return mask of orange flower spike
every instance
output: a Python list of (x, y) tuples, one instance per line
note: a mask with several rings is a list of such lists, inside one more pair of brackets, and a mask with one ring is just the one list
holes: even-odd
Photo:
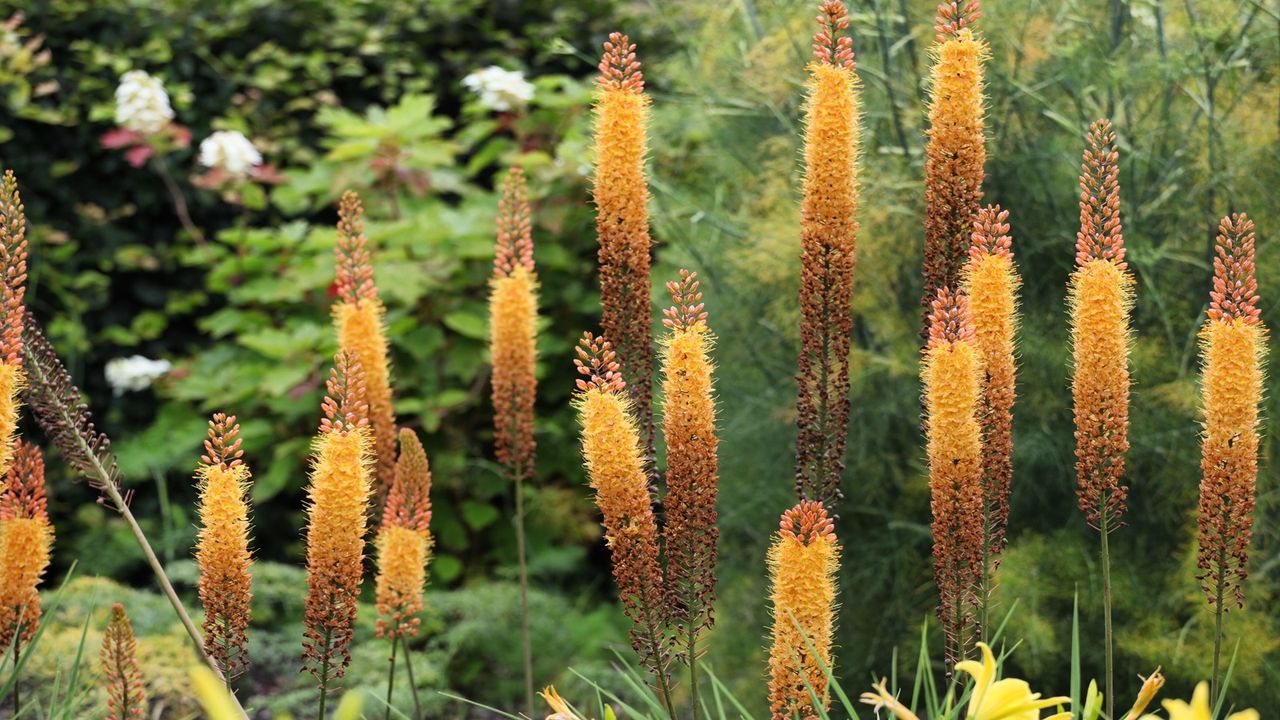
[(104, 633), (100, 657), (107, 689), (108, 720), (128, 720), (145, 717), (147, 708), (146, 695), (142, 676), (136, 659), (136, 640), (131, 624), (123, 606), (118, 603), (112, 607), (108, 623)]
[(417, 616), (423, 608), (423, 597), (433, 541), (429, 529), (431, 516), (430, 493), (431, 476), (425, 451), (412, 430), (402, 429), (400, 433), (400, 456), (397, 463), (395, 480), (389, 493), (377, 542), (378, 554), (378, 574), (376, 584), (376, 601), (380, 616), (377, 622), (377, 637), (415, 636), (421, 620)]
[(983, 370), (981, 399), (979, 411), (982, 427), (984, 544), (994, 556), (1003, 549), (1009, 509), (1009, 495), (1012, 477), (1012, 410), (1016, 395), (1016, 366), (1017, 296), (1021, 281), (1013, 262), (1007, 211), (996, 205), (980, 210), (974, 228), (968, 263), (962, 275), (974, 326), (974, 340), (979, 350)]
[(815, 499), (831, 505), (839, 499), (850, 410), (848, 361), (852, 327), (851, 305), (854, 274), (858, 199), (857, 158), (860, 141), (859, 83), (855, 68), (851, 37), (845, 33), (849, 23), (843, 2), (824, 0), (817, 18), (821, 30), (813, 39), (814, 62), (810, 62), (804, 146), (805, 174), (801, 219), (800, 351), (797, 364), (797, 429), (796, 490), (801, 499)]
[(961, 270), (966, 261), (972, 230), (983, 196), (982, 185), (985, 160), (983, 74), (982, 64), (988, 54), (987, 44), (973, 34), (971, 26), (981, 15), (977, 0), (966, 2), (946, 2), (939, 5), (930, 89), (928, 141), (926, 147), (925, 178), (926, 203), (924, 265), (922, 304), (925, 309), (926, 325), (921, 334), (927, 336), (927, 316), (932, 302), (942, 287), (959, 287)]
[(662, 346), (663, 388), (663, 432), (667, 447), (664, 543), (667, 555), (666, 605), (671, 615), (674, 633), (682, 645), (681, 660), (687, 664), (695, 657), (699, 633), (712, 625), (718, 536), (716, 506), (718, 472), (716, 414), (710, 354), (712, 341), (696, 273), (680, 270), (679, 280), (667, 283), (674, 305), (665, 311), (664, 324), (670, 331)]
[(1125, 510), (1124, 457), (1130, 445), (1127, 440), (1130, 379), (1128, 361), (1131, 340), (1130, 313), (1133, 302), (1133, 278), (1127, 267), (1119, 214), (1118, 156), (1115, 133), (1106, 119), (1092, 124), (1081, 174), (1081, 227), (1077, 241), (1076, 268), (1071, 277), (1068, 292), (1074, 370), (1072, 388), (1077, 444), (1076, 449), (1079, 505), (1091, 527), (1115, 530)]
[(27, 249), (25, 209), (18, 190), (16, 179), (12, 171), (6, 171), (0, 182), (0, 477), (7, 473), (14, 456), (14, 449), (20, 405), (20, 393), (25, 386), (25, 375), (22, 358), (22, 337), (25, 314), (24, 300), (27, 275)]
[(199, 491), (198, 510), (201, 521), (196, 550), (196, 559), (200, 572), (198, 590), (205, 611), (204, 630), (204, 646), (207, 654), (215, 660), (226, 676), (234, 678), (248, 669), (246, 632), (249, 624), (252, 590), (249, 507), (246, 495), (250, 481), (250, 471), (243, 461), (239, 428), (235, 417), (216, 412), (209, 423), (208, 438), (204, 444), (205, 452), (195, 474)]
[(0, 647), (9, 647), (16, 639), (20, 646), (30, 643), (38, 627), (41, 611), (38, 587), (50, 562), (54, 533), (46, 508), (44, 465), (39, 447), (18, 440), (14, 459), (5, 482), (6, 490), (0, 494)]
[(978, 418), (982, 373), (981, 353), (976, 343), (972, 317), (966, 296), (943, 289), (934, 301), (929, 322), (930, 333), (923, 366), (926, 411), (927, 451), (929, 463), (935, 579), (940, 595), (939, 613), (947, 636), (947, 660), (949, 665), (963, 658), (976, 633), (974, 594), (982, 573), (982, 437)]
[(614, 574), (625, 613), (632, 620), (631, 641), (643, 664), (660, 676), (665, 674), (667, 659), (664, 626), (663, 584), (659, 561), (658, 533), (645, 473), (640, 435), (616, 355), (608, 341), (585, 333), (579, 344), (575, 365), (582, 378), (578, 379), (575, 403), (582, 429), (582, 452), (596, 502), (603, 515), (606, 542), (610, 549)]
[(324, 415), (312, 453), (312, 469), (307, 492), (307, 568), (308, 590), (305, 614), (304, 662), (323, 687), (332, 677), (341, 677), (350, 661), (350, 645), (362, 579), (366, 525), (372, 488), (371, 449), (361, 372), (358, 363), (339, 352), (327, 384), (327, 394), (322, 405)]
[(534, 406), (537, 388), (535, 372), (536, 361), (538, 282), (534, 269), (532, 231), (523, 170), (513, 167), (504, 183), (500, 202), (494, 276), (491, 281), (490, 310), (490, 346), (493, 370), (492, 383), (496, 452), (499, 463), (515, 476), (513, 480), (524, 480), (532, 476), (536, 446), (534, 438)]
[(1255, 504), (1259, 445), (1259, 409), (1263, 394), (1267, 332), (1261, 321), (1254, 264), (1255, 226), (1243, 213), (1222, 218), (1217, 241), (1209, 318), (1201, 332), (1202, 388), (1204, 415), (1199, 512), (1198, 578), (1211, 604), (1233, 601), (1242, 608)]
[(835, 670), (831, 651), (836, 609), (835, 598), (840, 549), (834, 531), (834, 523), (820, 503), (803, 501), (782, 514), (779, 531), (767, 555), (772, 589), (773, 618), (769, 690), (772, 717), (776, 720), (789, 720), (797, 716), (809, 720), (818, 717), (809, 688), (819, 699), (824, 710), (829, 707), (826, 672)]
[(363, 368), (363, 378), (376, 462), (376, 485), (379, 501), (384, 497), (394, 478), (396, 425), (392, 404), (388, 343), (385, 325), (385, 309), (377, 295), (367, 238), (364, 232), (362, 203), (356, 193), (348, 190), (340, 200), (337, 242), (335, 248), (337, 260), (336, 285), (338, 301), (332, 309), (340, 347)]
[(652, 320), (650, 302), (650, 242), (648, 205), (649, 195), (644, 167), (650, 106), (635, 48), (627, 36), (615, 32), (610, 35), (599, 68), (598, 93), (594, 109), (596, 162), (592, 197), (597, 208), (596, 225), (598, 237), (603, 331), (612, 342), (629, 388), (645, 449), (654, 447), (654, 426), (650, 408), (652, 361)]

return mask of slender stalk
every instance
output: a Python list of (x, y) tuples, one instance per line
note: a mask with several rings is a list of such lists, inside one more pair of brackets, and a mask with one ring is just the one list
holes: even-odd
[(1223, 614), (1225, 571), (1227, 561), (1225, 549), (1220, 552), (1217, 577), (1216, 600), (1214, 605), (1215, 615), (1215, 630), (1213, 663), (1210, 698), (1214, 701), (1219, 697), (1220, 689), (1220, 669), (1221, 643), (1223, 635)]
[(513, 472), (515, 479), (516, 513), (516, 528), (521, 606), (522, 640), (526, 703), (526, 713), (532, 718), (534, 704), (531, 641), (529, 621), (528, 586), (524, 516), (523, 485), (523, 470), (520, 463), (516, 463)]
[(698, 720), (699, 714), (699, 704), (697, 662), (696, 644), (697, 634), (696, 629), (691, 625), (688, 631), (687, 647), (689, 664), (690, 679), (691, 712), (692, 720)]
[[(217, 677), (226, 682), (227, 678), (217, 663), (205, 651), (201, 636), (175, 591), (164, 569), (120, 491), (115, 478), (103, 463), (98, 451), (91, 447), (81, 433), (68, 433), (79, 446), (78, 451), (89, 462), (91, 479), (99, 484), (113, 506), (127, 523), (165, 595), (192, 641), (199, 659), (211, 668)], [(29, 343), (24, 343), (25, 367), (34, 382), (46, 386), (53, 386), (53, 381), (45, 373), (41, 364), (34, 355)], [(68, 414), (68, 408), (60, 404), (52, 404), (52, 409), (60, 415), (58, 421), (64, 427), (76, 427), (77, 421)], [(238, 699), (232, 694), (232, 701), (243, 716), (247, 717)]]
[(414, 711), (413, 720), (419, 720), (422, 716), (421, 707), (417, 687), (414, 679), (409, 647), (407, 643), (407, 639), (402, 635), (399, 640), (402, 643), (404, 652), (404, 664), (408, 675), (408, 679), (412, 694), (414, 705)]
[(393, 697), (393, 692), (395, 672), (396, 653), (399, 643), (394, 635), (391, 644), (391, 653), (389, 661), (389, 667), (386, 698), (386, 705), (385, 720), (390, 720)]
[[(14, 717), (17, 718), (20, 712), (20, 693), (19, 672), (20, 668), (19, 664), (20, 656), (21, 634), (22, 630), (20, 621), (15, 632), (13, 647), (14, 662), (13, 681), (13, 695)], [(1216, 653), (1215, 656), (1215, 672), (1214, 676), (1216, 682)]]
[(1113, 670), (1114, 657), (1112, 617), (1111, 573), (1108, 537), (1109, 533), (1108, 522), (1108, 513), (1106, 509), (1106, 495), (1104, 491), (1101, 502), (1102, 510), (1100, 514), (1101, 556), (1103, 579), (1104, 630), (1105, 642), (1105, 665), (1106, 683), (1105, 697), (1107, 708), (1106, 716), (1114, 719), (1114, 693)]
[(319, 704), (317, 720), (324, 720), (325, 716), (328, 686), (330, 655), (329, 649), (331, 638), (331, 630), (326, 628), (323, 657), (321, 667), (319, 690)]
[(180, 223), (187, 232), (202, 246), (205, 242), (204, 235), (191, 219), (185, 198), (169, 172), (164, 161), (159, 158), (154, 158), (153, 165), (162, 180), (170, 196)]

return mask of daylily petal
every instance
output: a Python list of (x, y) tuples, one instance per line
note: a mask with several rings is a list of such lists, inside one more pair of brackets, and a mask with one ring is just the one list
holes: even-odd
[(996, 665), (994, 656), (989, 646), (984, 642), (979, 642), (978, 647), (983, 655), (981, 664), (975, 661), (963, 661), (955, 665), (956, 669), (970, 674), (974, 678), (975, 686), (968, 708), (967, 717), (976, 718), (983, 707), (986, 694), (994, 679), (996, 671)]
[(1260, 715), (1258, 711), (1254, 709), (1247, 709), (1227, 716), (1226, 720), (1260, 720)]

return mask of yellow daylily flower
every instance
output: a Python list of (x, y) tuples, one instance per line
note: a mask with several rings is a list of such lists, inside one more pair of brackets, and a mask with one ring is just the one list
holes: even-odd
[[(1025, 680), (1010, 678), (996, 680), (996, 662), (990, 647), (985, 643), (977, 643), (982, 655), (982, 662), (967, 660), (956, 664), (956, 669), (970, 674), (974, 679), (975, 685), (966, 716), (969, 720), (1041, 720), (1040, 711), (1045, 708), (1070, 703), (1070, 698), (1061, 696), (1042, 699), (1039, 693), (1033, 693)], [(1069, 720), (1071, 713), (1065, 712), (1051, 716), (1045, 720)]]
[(583, 720), (558, 693), (554, 687), (549, 685), (538, 694), (545, 700), (552, 710), (552, 714), (547, 716), (545, 720)]
[[(1212, 720), (1212, 714), (1209, 703), (1209, 687), (1207, 682), (1200, 682), (1195, 689), (1190, 703), (1180, 700), (1164, 700), (1163, 705), (1169, 716), (1168, 720)], [(1248, 709), (1228, 715), (1224, 720), (1260, 720), (1260, 715), (1257, 710)], [(1142, 720), (1160, 720), (1154, 715), (1145, 715)]]
[(1149, 677), (1138, 676), (1143, 680), (1143, 684), (1133, 706), (1125, 717), (1131, 720), (1135, 720), (1151, 702), (1164, 684), (1165, 679), (1161, 672), (1159, 665)]

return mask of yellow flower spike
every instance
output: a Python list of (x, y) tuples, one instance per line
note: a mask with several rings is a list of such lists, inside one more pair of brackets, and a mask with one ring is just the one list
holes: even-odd
[(27, 273), (27, 249), (25, 209), (18, 190), (16, 179), (12, 171), (6, 171), (0, 183), (0, 478), (6, 474), (14, 458), (16, 434), (20, 405), (19, 393), (26, 386), (22, 360), (23, 342), (22, 337), (26, 312), (24, 302)]
[[(970, 674), (974, 679), (975, 684), (966, 715), (969, 720), (1040, 720), (1040, 710), (1070, 703), (1070, 698), (1061, 696), (1042, 699), (1039, 693), (1032, 692), (1027, 682), (1021, 679), (1007, 678), (996, 680), (997, 666), (991, 649), (984, 641), (977, 644), (982, 656), (982, 661), (967, 660), (956, 664), (956, 669)], [(1069, 712), (1052, 715), (1046, 720), (1061, 720), (1072, 717)]]
[[(1163, 700), (1163, 705), (1168, 714), (1168, 720), (1214, 720), (1209, 703), (1209, 683), (1201, 681), (1196, 687), (1190, 702), (1174, 699)], [(1247, 709), (1227, 716), (1224, 720), (1260, 720), (1260, 713), (1254, 709)], [(1142, 720), (1159, 720), (1155, 715), (1146, 715)]]
[(377, 501), (380, 506), (393, 481), (395, 464), (396, 422), (393, 410), (388, 340), (385, 325), (385, 309), (378, 295), (373, 276), (372, 263), (363, 224), (363, 206), (357, 193), (347, 191), (340, 200), (338, 235), (335, 248), (337, 301), (332, 310), (340, 347), (361, 369), (365, 393), (366, 411), (374, 454)]
[(25, 650), (37, 630), (42, 615), (38, 587), (51, 558), (54, 530), (48, 518), (43, 458), (38, 447), (19, 440), (8, 475), (6, 491), (0, 492), (0, 648), (8, 648), (12, 642), (17, 651)]
[(839, 500), (850, 406), (848, 361), (853, 320), (851, 309), (856, 251), (858, 193), (857, 162), (861, 129), (858, 94), (859, 90), (846, 7), (840, 0), (823, 0), (816, 18), (822, 30), (813, 37), (814, 61), (809, 64), (804, 135), (804, 185), (801, 215), (800, 351), (797, 362), (797, 430), (795, 480), (799, 500), (818, 500), (831, 507)]
[(787, 720), (798, 715), (807, 720), (818, 717), (813, 698), (817, 697), (824, 711), (829, 704), (827, 672), (833, 671), (832, 644), (835, 616), (836, 575), (839, 564), (840, 547), (834, 532), (834, 524), (824, 508), (816, 501), (803, 501), (782, 514), (780, 528), (768, 553), (773, 620), (769, 667), (769, 699), (774, 720)]

